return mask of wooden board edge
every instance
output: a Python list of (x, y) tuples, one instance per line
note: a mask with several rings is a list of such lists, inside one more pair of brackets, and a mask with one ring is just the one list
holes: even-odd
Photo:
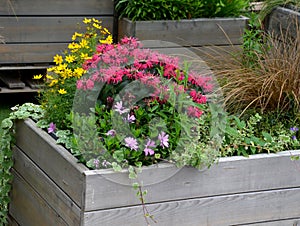
[[(287, 219), (300, 217), (300, 206), (298, 202), (300, 198), (300, 188), (287, 189), (229, 195), (177, 201), (158, 203), (147, 205), (149, 211), (157, 221), (159, 225), (183, 225), (187, 226), (198, 225), (216, 225), (220, 226), (237, 225), (243, 224), (246, 225), (258, 222), (269, 221), (278, 221)], [(133, 206), (135, 207), (119, 208), (101, 211), (86, 212), (84, 215), (84, 225), (87, 226), (98, 224), (102, 226), (111, 225), (128, 225), (132, 226), (139, 225), (143, 225), (144, 221), (142, 207), (140, 206)]]
[(15, 163), (14, 166), (14, 171), (18, 173), (23, 179), (26, 183), (30, 185), (35, 192), (53, 209), (54, 209), (58, 216), (62, 217), (69, 225), (75, 225), (79, 224), (80, 220), (80, 207), (73, 201), (69, 195), (59, 188), (55, 181), (52, 180), (37, 166), (19, 149), (15, 146), (13, 149), (13, 155)]

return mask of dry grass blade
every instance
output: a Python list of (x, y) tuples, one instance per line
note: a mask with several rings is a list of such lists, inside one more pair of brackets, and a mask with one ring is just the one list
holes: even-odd
[(262, 52), (257, 52), (258, 63), (253, 67), (248, 67), (244, 66), (241, 60), (227, 61), (223, 59), (227, 63), (221, 62), (221, 66), (226, 64), (226, 68), (216, 67), (215, 73), (220, 81), (225, 100), (226, 107), (230, 111), (242, 113), (249, 108), (255, 108), (261, 112), (277, 110), (278, 111), (285, 111), (291, 109), (300, 110), (300, 56), (299, 52), (300, 48), (300, 29), (297, 25), (296, 33), (296, 37), (292, 38), (287, 34), (290, 32), (281, 33), (280, 39), (276, 38), (271, 35), (266, 38), (267, 42)]

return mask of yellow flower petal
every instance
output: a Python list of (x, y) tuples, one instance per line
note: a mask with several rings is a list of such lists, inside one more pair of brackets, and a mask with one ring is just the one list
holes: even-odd
[(71, 55), (69, 55), (65, 57), (65, 60), (69, 63), (71, 63), (75, 61), (75, 56)]
[(62, 94), (66, 94), (68, 92), (64, 89), (60, 89), (59, 88), (58, 93)]
[(90, 19), (84, 18), (83, 23), (87, 24), (91, 23), (92, 20)]
[(57, 54), (54, 56), (54, 58), (53, 63), (54, 61), (57, 65), (62, 63), (63, 61), (63, 60), (62, 56), (61, 56)]
[(37, 80), (42, 78), (44, 76), (41, 74), (37, 75), (35, 75), (34, 74), (33, 79), (36, 79)]

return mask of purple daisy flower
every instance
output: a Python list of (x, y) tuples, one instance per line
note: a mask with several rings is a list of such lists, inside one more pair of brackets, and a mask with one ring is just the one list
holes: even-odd
[(138, 144), (136, 139), (131, 137), (128, 137), (124, 139), (125, 143), (125, 146), (129, 147), (131, 150), (137, 150), (138, 148)]
[(158, 136), (158, 138), (160, 141), (160, 147), (161, 145), (164, 149), (165, 147), (168, 148), (169, 146), (169, 142), (168, 144), (169, 140), (169, 135), (162, 131)]
[(118, 112), (120, 113), (118, 114), (121, 114), (125, 113), (129, 111), (129, 109), (124, 108), (123, 105), (122, 101), (119, 101), (119, 103), (118, 101), (114, 107), (114, 109)]
[(109, 130), (106, 134), (108, 136), (112, 136), (113, 138), (116, 134), (116, 131), (113, 129)]
[(156, 152), (152, 149), (151, 148), (151, 147), (155, 147), (155, 142), (149, 139), (148, 140), (145, 146), (144, 152), (147, 157), (148, 153), (150, 155), (152, 155)]
[(134, 115), (132, 115), (128, 114), (127, 117), (128, 118), (124, 121), (126, 121), (130, 123), (134, 123), (134, 122), (136, 119)]

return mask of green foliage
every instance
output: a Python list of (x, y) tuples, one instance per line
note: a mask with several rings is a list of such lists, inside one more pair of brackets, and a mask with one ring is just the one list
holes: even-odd
[(258, 14), (254, 13), (250, 13), (248, 16), (250, 19), (248, 25), (248, 27), (244, 30), (243, 37), (243, 41), (242, 45), (243, 51), (243, 64), (248, 67), (252, 67), (256, 65), (258, 61), (259, 56), (262, 54), (264, 42), (264, 32), (261, 27), (261, 25)]
[(231, 17), (240, 16), (249, 6), (249, 0), (181, 0), (148, 0), (144, 1), (140, 0), (136, 1), (128, 0), (119, 0), (117, 4), (116, 8), (120, 15), (120, 17), (126, 17), (135, 21), (144, 20), (172, 20), (187, 19), (196, 18), (227, 17)]
[(28, 103), (21, 106), (17, 106), (13, 108), (14, 111), (10, 115), (10, 116), (2, 121), (0, 131), (0, 225), (7, 225), (7, 221), (8, 205), (10, 201), (9, 193), (11, 189), (11, 185), (12, 179), (11, 169), (13, 165), (12, 151), (14, 128), (14, 120), (25, 119), (31, 117), (37, 121), (44, 113), (42, 109), (37, 105), (32, 104)]
[[(261, 115), (257, 113), (252, 113), (247, 117), (241, 119), (235, 116), (228, 116), (228, 122), (221, 150), (223, 156), (243, 155), (245, 156), (262, 153), (275, 153), (284, 150), (298, 149), (300, 145), (297, 132), (290, 129), (294, 126), (298, 122), (281, 123), (283, 122), (287, 122), (287, 118), (282, 115), (278, 115), (273, 112), (272, 113)], [(279, 118), (275, 118), (276, 114)]]

